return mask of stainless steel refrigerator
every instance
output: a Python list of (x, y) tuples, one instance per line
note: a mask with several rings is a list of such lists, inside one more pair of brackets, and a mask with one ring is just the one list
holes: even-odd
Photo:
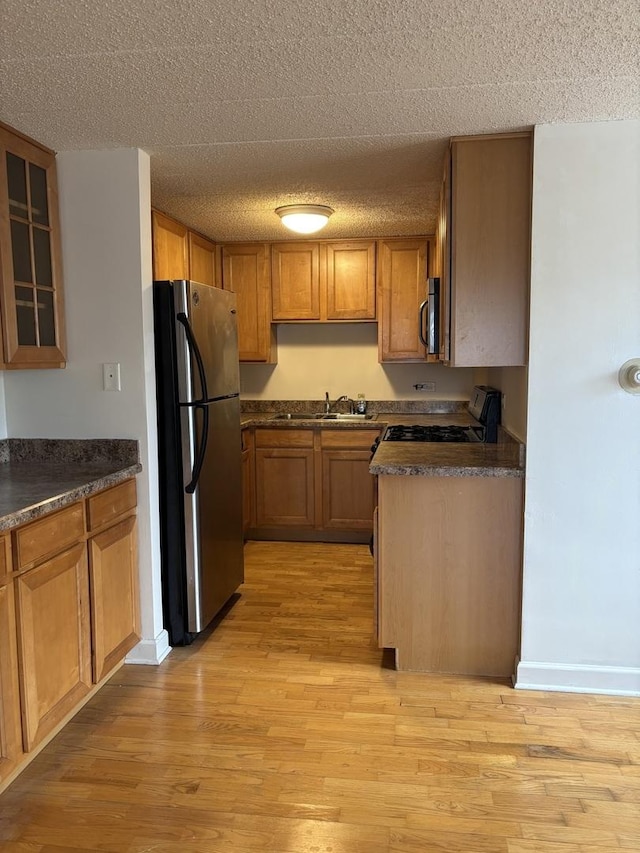
[(155, 281), (153, 287), (155, 335), (161, 525), (162, 577), (164, 622), (172, 645), (190, 644), (197, 633), (207, 626), (244, 580), (243, 547), (239, 374), (235, 293), (188, 281)]

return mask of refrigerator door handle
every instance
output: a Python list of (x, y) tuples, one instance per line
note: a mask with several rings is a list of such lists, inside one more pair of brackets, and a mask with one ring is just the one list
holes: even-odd
[(195, 401), (196, 404), (208, 400), (208, 393), (205, 368), (201, 353), (196, 339), (186, 314), (181, 312), (176, 315), (177, 321), (184, 327), (187, 341), (190, 348), (194, 356), (198, 370), (201, 385), (202, 397), (200, 401)]
[(186, 493), (190, 494), (194, 493), (201, 473), (205, 457), (208, 439), (209, 427), (209, 406), (197, 404), (193, 407), (194, 411), (201, 410), (203, 414), (202, 434), (200, 444), (196, 452), (190, 481), (185, 488)]

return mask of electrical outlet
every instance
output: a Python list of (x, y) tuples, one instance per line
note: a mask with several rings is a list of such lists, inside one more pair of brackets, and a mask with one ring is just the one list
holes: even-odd
[(422, 383), (417, 383), (413, 385), (414, 389), (418, 391), (423, 391), (432, 392), (436, 390), (436, 381), (429, 381)]
[(121, 391), (120, 363), (105, 363), (102, 365), (103, 369), (103, 389), (106, 391)]

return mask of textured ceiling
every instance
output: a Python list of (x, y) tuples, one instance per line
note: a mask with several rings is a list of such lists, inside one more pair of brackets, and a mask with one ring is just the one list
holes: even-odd
[(57, 150), (136, 146), (151, 153), (153, 204), (217, 240), (279, 239), (288, 236), (273, 211), (277, 205), (305, 201), (330, 205), (337, 211), (321, 236), (407, 235), (433, 231), (445, 141), (452, 135), (519, 129), (539, 123), (640, 118), (640, 3), (636, 0), (323, 0), (317, 4), (288, 0), (0, 0), (0, 118)]

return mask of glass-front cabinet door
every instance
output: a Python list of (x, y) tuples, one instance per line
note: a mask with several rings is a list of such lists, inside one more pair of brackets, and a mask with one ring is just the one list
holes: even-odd
[(2, 288), (2, 324), (4, 367), (16, 368), (65, 367), (62, 285), (55, 162), (54, 153), (0, 125), (0, 272)]

